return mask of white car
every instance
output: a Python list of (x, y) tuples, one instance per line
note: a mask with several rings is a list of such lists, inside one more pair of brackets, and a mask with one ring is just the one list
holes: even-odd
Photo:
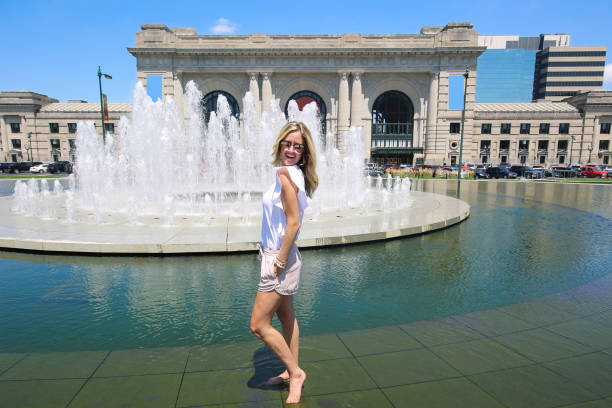
[(30, 167), (29, 171), (32, 173), (46, 173), (48, 168), (49, 164), (42, 164), (38, 165)]

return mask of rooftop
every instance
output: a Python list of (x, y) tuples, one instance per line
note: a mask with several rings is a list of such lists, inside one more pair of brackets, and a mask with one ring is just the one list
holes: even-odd
[[(40, 112), (93, 112), (100, 113), (100, 103), (93, 103), (71, 102), (69, 103), (51, 103), (46, 105), (41, 108)], [(132, 108), (132, 103), (108, 103), (108, 108), (109, 112), (131, 112)]]
[(574, 106), (565, 102), (512, 102), (508, 103), (474, 103), (474, 112), (578, 112), (579, 110)]

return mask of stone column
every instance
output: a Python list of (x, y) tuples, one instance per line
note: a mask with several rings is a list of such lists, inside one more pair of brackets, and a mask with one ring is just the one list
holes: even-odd
[(260, 117), (261, 113), (260, 94), (259, 90), (258, 77), (258, 73), (254, 72), (250, 72), (249, 75), (250, 79), (249, 86), (249, 92), (251, 92), (254, 101), (255, 107), (258, 117)]
[(353, 74), (352, 88), (351, 95), (351, 103), (350, 126), (362, 126), (362, 114), (363, 98), (361, 82), (361, 73), (357, 72)]
[(434, 72), (431, 76), (430, 82), (429, 95), (428, 105), (427, 120), (427, 130), (425, 138), (423, 142), (423, 147), (426, 148), (427, 141), (432, 142), (434, 141), (437, 124), (438, 95), (439, 77), (439, 73)]
[(262, 112), (268, 110), (270, 103), (272, 99), (272, 92), (270, 79), (271, 73), (265, 72), (261, 74), (263, 75), (262, 85), (261, 108)]
[(182, 77), (181, 73), (175, 72), (174, 71), (172, 81), (174, 100), (179, 110), (184, 112), (184, 106), (183, 95), (184, 91), (182, 81)]
[(348, 74), (347, 72), (340, 73), (339, 93), (338, 108), (337, 131), (337, 147), (342, 153), (344, 150), (344, 143), (342, 133), (348, 130), (349, 126), (350, 104), (349, 97)]

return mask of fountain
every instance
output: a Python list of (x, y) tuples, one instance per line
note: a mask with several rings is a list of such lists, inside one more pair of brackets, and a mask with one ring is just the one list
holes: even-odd
[[(333, 133), (322, 134), (316, 104), (312, 103), (299, 110), (294, 100), (290, 102), (286, 118), (274, 101), (258, 116), (253, 96), (248, 92), (243, 99), (243, 119), (240, 123), (233, 115), (226, 99), (219, 95), (217, 110), (210, 113), (208, 123), (204, 121), (201, 106), (202, 94), (192, 80), (185, 87), (184, 112), (180, 112), (171, 97), (155, 102), (148, 97), (142, 83), (135, 86), (132, 115), (120, 119), (118, 137), (108, 137), (104, 144), (92, 122), (79, 122), (77, 126), (75, 176), (71, 174), (66, 187), (55, 181), (52, 190), (46, 181), (17, 182), (13, 197), (12, 216), (68, 225), (76, 233), (54, 247), (84, 248), (83, 241), (96, 243), (95, 252), (192, 252), (227, 251), (253, 249), (259, 238), (260, 199), (263, 191), (274, 181), (271, 147), (281, 127), (289, 120), (303, 121), (311, 131), (317, 152), (317, 171), (320, 181), (319, 187), (309, 203), (300, 242), (301, 246), (316, 246), (408, 235), (424, 231), (422, 223), (409, 215), (416, 202), (413, 196), (426, 193), (410, 192), (410, 184), (388, 174), (385, 179), (364, 177), (363, 168), (365, 153), (361, 128), (353, 127), (343, 134), (344, 151), (340, 152), (335, 146)], [(456, 223), (469, 215), (468, 205), (440, 195), (436, 200), (445, 201)], [(428, 218), (427, 225), (446, 226), (449, 216)], [(180, 228), (181, 234), (190, 238), (171, 238), (167, 232)], [(109, 230), (104, 238), (93, 236), (100, 226)]]

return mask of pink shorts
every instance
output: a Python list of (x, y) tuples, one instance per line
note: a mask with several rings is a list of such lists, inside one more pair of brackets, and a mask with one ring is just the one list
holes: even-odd
[(277, 278), (274, 273), (274, 260), (280, 250), (273, 250), (261, 247), (259, 251), (259, 258), (261, 262), (261, 274), (260, 281), (258, 285), (258, 291), (265, 292), (275, 291), (282, 295), (292, 295), (296, 293), (298, 289), (302, 264), (300, 252), (295, 244), (290, 251), (285, 269), (283, 269)]

